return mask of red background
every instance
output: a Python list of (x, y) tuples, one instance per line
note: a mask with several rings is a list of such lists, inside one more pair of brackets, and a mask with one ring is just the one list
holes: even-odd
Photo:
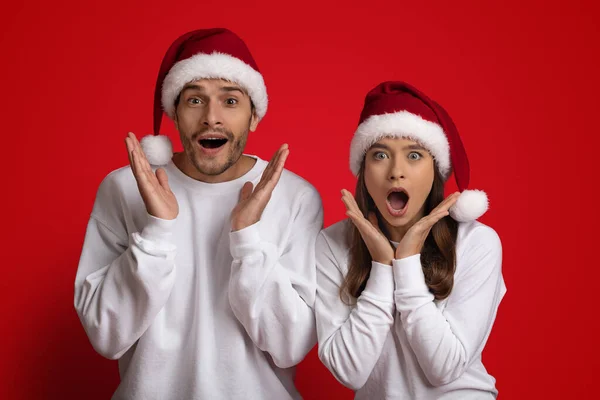
[[(86, 4), (82, 0), (58, 4), (39, 1), (5, 5), (0, 13), (0, 75), (3, 148), (2, 199), (4, 214), (3, 268), (0, 289), (2, 308), (0, 394), (1, 399), (108, 399), (118, 383), (117, 364), (94, 353), (73, 309), (73, 283), (85, 230), (97, 187), (106, 173), (128, 163), (123, 140), (129, 130), (141, 136), (151, 132), (153, 87), (161, 58), (171, 41), (183, 32), (203, 27), (228, 26), (247, 42), (265, 77), (270, 97), (269, 113), (249, 140), (247, 151), (268, 158), (282, 142), (289, 142), (291, 152), (287, 167), (312, 182), (323, 195), (326, 227), (344, 216), (339, 190), (355, 186), (348, 167), (348, 147), (366, 92), (382, 80), (406, 79), (444, 105), (456, 121), (471, 159), (473, 187), (487, 190), (492, 208), (481, 220), (498, 230), (504, 245), (504, 274), (508, 289), (483, 358), (504, 399), (586, 399), (594, 397), (598, 355), (595, 299), (599, 276), (595, 237), (598, 215), (594, 186), (597, 177), (593, 142), (598, 131), (594, 117), (598, 103), (598, 6), (592, 2), (506, 1), (499, 4), (483, 2), (439, 2), (370, 1), (366, 4), (327, 5), (324, 1), (259, 4), (252, 1), (220, 1), (132, 2), (111, 0)], [(306, 399), (351, 399), (351, 392), (341, 387), (318, 360), (315, 349), (299, 367), (297, 383)], [(165, 129), (177, 141), (172, 124)]]

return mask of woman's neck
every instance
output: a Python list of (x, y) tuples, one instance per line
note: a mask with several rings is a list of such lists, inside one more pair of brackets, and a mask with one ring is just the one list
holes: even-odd
[[(408, 230), (422, 218), (425, 216), (425, 206), (423, 206), (419, 212), (407, 223), (403, 225), (399, 226), (394, 226), (389, 223), (384, 217), (379, 216), (380, 225), (385, 235), (389, 240), (393, 242), (400, 243), (403, 238)], [(383, 226), (381, 226), (381, 222), (383, 222)]]

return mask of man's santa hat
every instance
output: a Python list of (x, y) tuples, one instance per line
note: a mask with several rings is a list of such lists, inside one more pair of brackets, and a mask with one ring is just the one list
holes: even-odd
[(431, 153), (440, 172), (446, 181), (453, 171), (458, 188), (462, 192), (457, 202), (450, 210), (450, 214), (453, 219), (464, 222), (477, 219), (488, 210), (488, 199), (485, 192), (477, 190), (466, 190), (469, 184), (470, 172), (468, 159), (457, 129), (447, 112), (437, 103), (415, 88), (405, 82), (383, 82), (373, 89), (367, 94), (358, 127), (351, 142), (350, 157), (350, 167), (355, 176), (357, 176), (366, 153), (370, 147), (380, 139), (388, 137), (404, 137), (418, 142)]
[(170, 161), (173, 154), (172, 145), (168, 137), (159, 134), (163, 111), (173, 120), (175, 115), (175, 102), (184, 86), (193, 81), (203, 79), (223, 79), (236, 83), (246, 90), (255, 108), (256, 115), (259, 120), (263, 118), (267, 111), (268, 101), (265, 83), (256, 63), (246, 45), (239, 37), (229, 30), (220, 28), (198, 30), (187, 33), (176, 39), (166, 52), (159, 71), (155, 89), (153, 116), (154, 116), (153, 135), (145, 136), (140, 142), (150, 164), (155, 165), (165, 165)]

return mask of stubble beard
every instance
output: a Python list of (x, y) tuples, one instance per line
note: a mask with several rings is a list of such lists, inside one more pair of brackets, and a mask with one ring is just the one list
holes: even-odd
[(222, 174), (234, 165), (242, 155), (246, 144), (249, 132), (248, 128), (236, 139), (232, 132), (223, 128), (213, 128), (210, 132), (217, 132), (226, 136), (229, 141), (223, 146), (229, 146), (228, 153), (224, 162), (219, 162), (215, 159), (204, 157), (197, 153), (197, 149), (194, 145), (197, 141), (199, 135), (205, 133), (208, 129), (203, 130), (196, 132), (190, 136), (180, 132), (181, 141), (186, 155), (191, 163), (198, 172), (207, 176), (214, 176)]

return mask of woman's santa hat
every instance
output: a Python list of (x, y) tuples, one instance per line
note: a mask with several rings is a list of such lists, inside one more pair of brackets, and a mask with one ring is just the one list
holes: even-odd
[(358, 127), (351, 142), (350, 157), (350, 167), (355, 176), (357, 176), (366, 153), (370, 147), (380, 139), (388, 137), (404, 137), (418, 142), (431, 153), (440, 172), (446, 181), (453, 171), (458, 188), (462, 192), (457, 202), (450, 210), (450, 214), (453, 219), (463, 222), (475, 220), (488, 210), (488, 198), (484, 191), (476, 190), (466, 190), (469, 184), (470, 172), (468, 159), (457, 129), (447, 112), (437, 103), (415, 88), (405, 82), (383, 82), (373, 89), (367, 94)]
[(170, 161), (173, 154), (170, 140), (165, 136), (159, 134), (163, 110), (173, 120), (175, 115), (175, 102), (184, 86), (193, 81), (203, 79), (223, 79), (236, 83), (246, 90), (254, 105), (256, 114), (259, 120), (263, 118), (267, 111), (268, 101), (265, 83), (256, 63), (246, 45), (239, 37), (229, 30), (220, 28), (196, 30), (185, 34), (174, 41), (167, 51), (160, 68), (155, 89), (153, 116), (154, 120), (153, 129), (154, 135), (145, 136), (140, 142), (150, 164), (155, 165), (165, 165)]

